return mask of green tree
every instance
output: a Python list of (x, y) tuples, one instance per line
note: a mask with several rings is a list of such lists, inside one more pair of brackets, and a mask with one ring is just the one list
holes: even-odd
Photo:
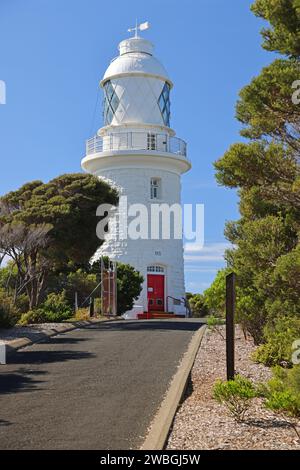
[(189, 303), (189, 305), (191, 309), (192, 317), (203, 317), (207, 315), (208, 313), (208, 309), (205, 303), (205, 298), (203, 294), (195, 294), (187, 293), (186, 297)]
[[(133, 266), (119, 262), (117, 262), (117, 315), (121, 315), (127, 311), (132, 309), (134, 303), (138, 298), (141, 292), (144, 279), (140, 272), (136, 270)], [(92, 264), (89, 268), (89, 272), (97, 275), (97, 280), (101, 280), (101, 268), (100, 259)], [(108, 268), (109, 259), (106, 255), (102, 259), (104, 263), (105, 268)]]
[(230, 269), (225, 269), (219, 270), (217, 274), (215, 279), (209, 288), (204, 291), (203, 295), (205, 304), (210, 314), (216, 316), (225, 316), (226, 288), (226, 275), (230, 273)]
[[(270, 332), (280, 331), (275, 324), (283, 317), (299, 317), (300, 312), (299, 305), (300, 292), (299, 275), (300, 192), (299, 156), (300, 152), (300, 106), (292, 102), (293, 84), (300, 76), (299, 58), (300, 54), (300, 7), (299, 0), (258, 0), (253, 4), (252, 9), (256, 15), (269, 21), (270, 27), (263, 30), (264, 48), (285, 54), (287, 58), (277, 59), (267, 67), (245, 87), (241, 90), (236, 109), (236, 116), (243, 126), (241, 133), (249, 142), (235, 143), (215, 164), (217, 181), (224, 186), (238, 189), (240, 198), (239, 206), (241, 217), (239, 221), (227, 223), (225, 233), (227, 239), (231, 241), (234, 247), (226, 252), (227, 266), (238, 274), (237, 314), (239, 319), (254, 338), (256, 343), (274, 341), (274, 337)], [(280, 322), (280, 330), (283, 335), (282, 329), (288, 323)], [(264, 350), (268, 350), (267, 344)]]
[(143, 280), (144, 282), (143, 276), (130, 265), (128, 264), (118, 263), (117, 266), (117, 314), (121, 315), (127, 311), (132, 309), (135, 301), (137, 300), (141, 292), (142, 288)]
[(63, 269), (71, 261), (75, 264), (83, 264), (87, 263), (101, 243), (96, 234), (96, 226), (97, 222), (96, 211), (97, 207), (103, 203), (117, 204), (118, 198), (117, 192), (104, 182), (90, 175), (78, 174), (70, 174), (58, 177), (46, 184), (36, 181), (23, 185), (19, 190), (11, 192), (0, 198), (0, 253), (9, 255), (16, 264), (18, 271), (18, 295), (25, 290), (29, 299), (30, 308), (36, 307), (42, 298), (47, 276), (51, 270)]
[(274, 51), (291, 56), (299, 57), (300, 53), (300, 5), (299, 0), (256, 0), (252, 7), (252, 11), (261, 18), (266, 20), (270, 23), (270, 27), (262, 29), (262, 35), (264, 40), (263, 45), (264, 48), (270, 51)]

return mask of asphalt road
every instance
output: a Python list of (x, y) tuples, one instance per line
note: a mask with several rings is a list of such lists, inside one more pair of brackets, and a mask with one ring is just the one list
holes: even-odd
[(7, 359), (9, 364), (0, 366), (0, 449), (137, 449), (141, 444), (151, 421), (163, 397), (193, 334), (202, 325), (195, 319), (175, 320), (126, 321), (102, 323), (53, 337), (46, 342), (33, 345), (21, 350)]

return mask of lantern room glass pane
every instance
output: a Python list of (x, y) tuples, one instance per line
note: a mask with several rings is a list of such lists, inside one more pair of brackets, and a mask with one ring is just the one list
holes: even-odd
[(170, 86), (166, 81), (160, 96), (158, 100), (158, 104), (162, 115), (163, 120), (165, 125), (169, 127), (170, 123)]
[(104, 95), (105, 93), (103, 108), (104, 124), (107, 125), (111, 124), (112, 121), (115, 113), (119, 105), (120, 101), (112, 85), (110, 80), (105, 83), (104, 88)]

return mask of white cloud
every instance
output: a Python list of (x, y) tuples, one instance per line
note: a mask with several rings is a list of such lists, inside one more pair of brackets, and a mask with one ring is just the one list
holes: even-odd
[(210, 287), (211, 284), (207, 282), (195, 282), (191, 281), (186, 283), (186, 291), (199, 292), (201, 292), (209, 287)]
[(186, 243), (184, 249), (184, 258), (186, 262), (220, 262), (224, 261), (224, 254), (225, 250), (232, 247), (231, 243), (225, 242), (220, 242), (218, 243), (208, 243), (203, 247), (196, 243)]
[(187, 265), (185, 268), (185, 272), (200, 273), (215, 273), (217, 272), (219, 268), (210, 266), (210, 267), (190, 265)]

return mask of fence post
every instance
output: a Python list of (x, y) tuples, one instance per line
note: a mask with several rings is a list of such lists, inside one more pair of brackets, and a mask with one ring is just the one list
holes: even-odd
[(89, 315), (90, 317), (94, 317), (94, 299), (91, 295), (90, 299), (89, 310)]
[(0, 344), (0, 363), (1, 365), (5, 365), (6, 363), (6, 345), (5, 343), (1, 341)]
[(75, 309), (75, 314), (78, 310), (78, 294), (76, 290), (75, 295), (75, 299), (74, 303)]
[(231, 273), (226, 276), (226, 353), (227, 375), (227, 380), (234, 380), (235, 372), (235, 346), (235, 328), (234, 324), (235, 304), (235, 285), (236, 277), (235, 273)]

